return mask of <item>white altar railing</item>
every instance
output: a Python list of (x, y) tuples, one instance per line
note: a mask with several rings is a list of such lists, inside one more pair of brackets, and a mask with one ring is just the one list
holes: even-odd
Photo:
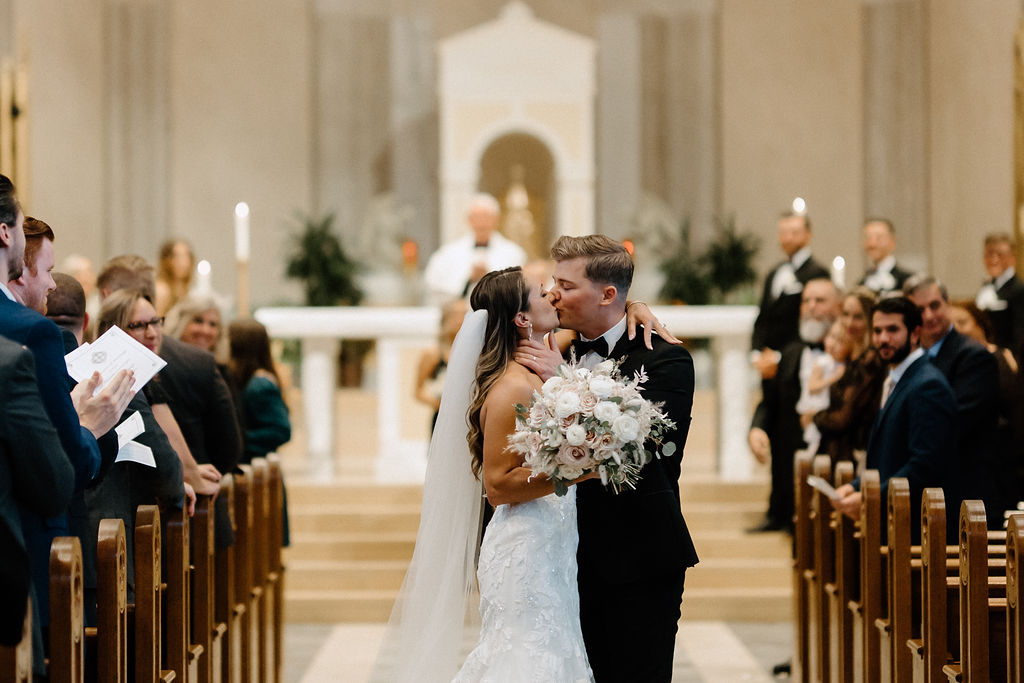
[[(429, 343), (438, 337), (439, 309), (429, 307), (289, 307), (257, 309), (255, 317), (267, 327), (271, 338), (299, 338), (303, 344), (301, 380), (308, 451), (313, 476), (329, 477), (333, 471), (336, 367), (340, 339), (374, 339), (376, 343), (378, 443), (376, 475), (380, 481), (421, 481), (425, 468), (426, 442), (401, 438), (400, 353), (405, 345)], [(749, 340), (757, 308), (750, 306), (656, 306), (653, 313), (676, 335), (691, 338), (710, 338), (715, 356), (718, 412), (718, 472), (726, 480), (746, 480), (751, 476), (752, 462), (746, 440), (750, 416), (751, 369), (749, 363)]]

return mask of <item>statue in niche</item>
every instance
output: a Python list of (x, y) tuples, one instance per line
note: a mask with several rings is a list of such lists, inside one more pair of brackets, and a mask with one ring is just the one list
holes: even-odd
[(504, 199), (505, 214), (502, 229), (503, 234), (509, 239), (522, 246), (532, 255), (535, 251), (536, 227), (533, 214), (530, 209), (530, 198), (524, 182), (525, 172), (521, 164), (512, 165), (510, 170), (511, 182)]

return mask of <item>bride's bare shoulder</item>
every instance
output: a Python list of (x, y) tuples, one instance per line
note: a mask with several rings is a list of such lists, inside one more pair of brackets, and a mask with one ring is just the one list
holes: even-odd
[(541, 384), (538, 377), (520, 366), (515, 366), (506, 371), (495, 383), (490, 390), (485, 401), (485, 406), (503, 406), (510, 407), (517, 403), (529, 404), (534, 391), (540, 388)]

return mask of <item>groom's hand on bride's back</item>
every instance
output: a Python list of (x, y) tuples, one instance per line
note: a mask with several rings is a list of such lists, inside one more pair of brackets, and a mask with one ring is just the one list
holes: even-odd
[(545, 339), (544, 344), (530, 339), (521, 339), (514, 354), (514, 360), (536, 374), (544, 381), (557, 374), (557, 368), (563, 361), (562, 355), (558, 348), (553, 333), (549, 333)]

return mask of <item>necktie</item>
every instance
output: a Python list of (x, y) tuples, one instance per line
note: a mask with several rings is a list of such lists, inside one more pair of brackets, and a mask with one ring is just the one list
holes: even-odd
[(570, 344), (576, 354), (577, 359), (580, 359), (589, 352), (593, 351), (602, 357), (608, 357), (610, 350), (607, 342), (604, 337), (600, 337), (594, 340), (588, 341), (577, 338)]
[(883, 382), (882, 393), (880, 408), (884, 408), (887, 401), (892, 392), (893, 387), (892, 376), (887, 376)]

